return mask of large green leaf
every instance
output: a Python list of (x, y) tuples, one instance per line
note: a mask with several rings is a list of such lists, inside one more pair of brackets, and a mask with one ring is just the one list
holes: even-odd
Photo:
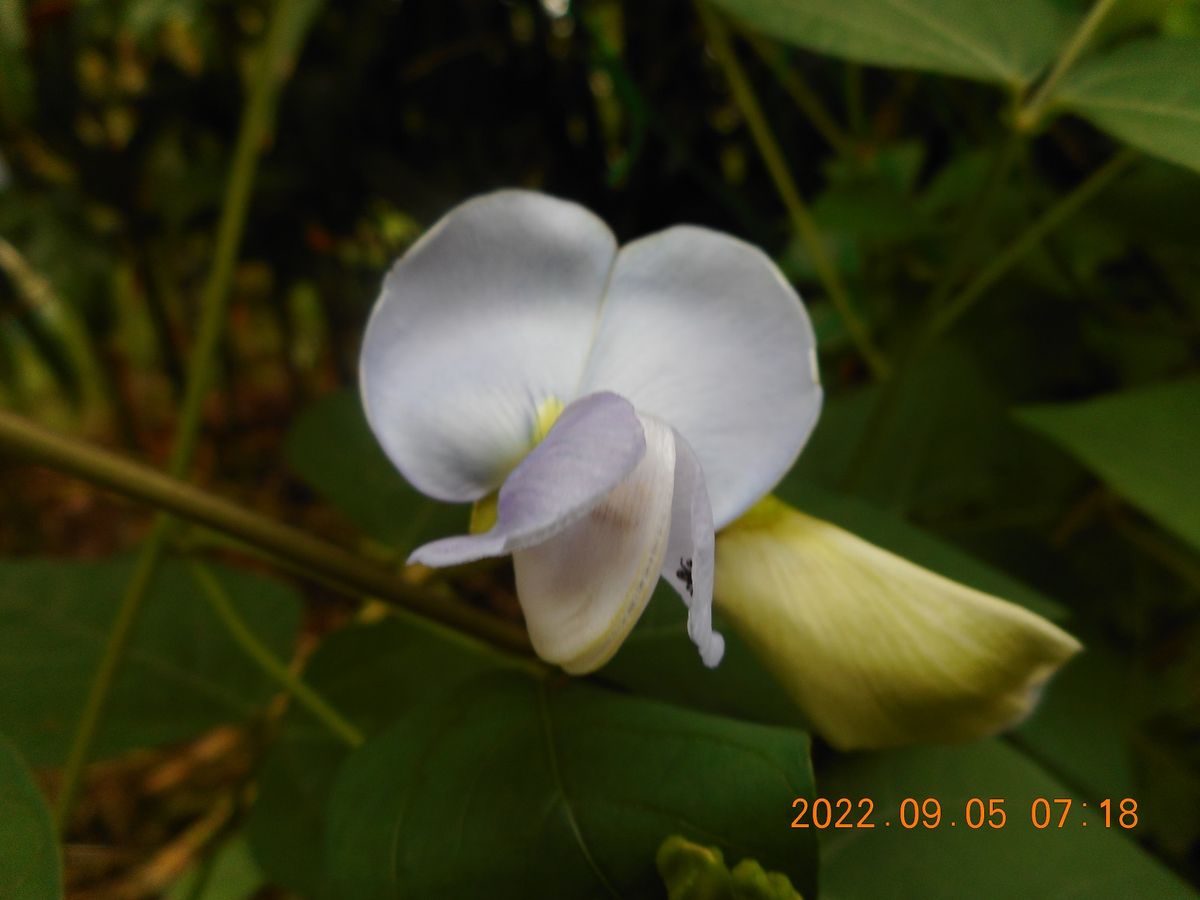
[[(375, 733), (417, 704), (451, 691), (462, 681), (496, 665), (496, 661), (462, 644), (438, 637), (430, 626), (389, 620), (373, 625), (353, 625), (328, 637), (313, 656), (304, 675), (306, 682), (367, 735)], [(260, 774), (257, 799), (247, 824), (247, 835), (256, 859), (273, 882), (304, 894), (320, 883), (327, 797), (337, 771), (350, 749), (302, 707), (294, 704), (289, 710)]]
[(1193, 378), (1114, 394), (1079, 403), (1024, 407), (1016, 412), (1019, 420), (1054, 440), (1087, 465), (1119, 493), (1200, 550), (1200, 418), (1200, 379)]
[(1075, 788), (1096, 794), (1119, 793), (1123, 796), (1134, 796), (1135, 786), (1130, 749), (1130, 736), (1135, 720), (1133, 700), (1137, 675), (1128, 663), (1106, 647), (1101, 637), (1084, 635), (1085, 650), (1054, 677), (1051, 688), (1033, 713), (1014, 734), (1013, 740)]
[[(1024, 509), (1069, 500), (1078, 487), (1078, 471), (1007, 417), (1014, 393), (1032, 389), (1026, 369), (1014, 368), (1007, 358), (994, 359), (1005, 336), (992, 333), (985, 348), (951, 340), (925, 355), (900, 377), (890, 402), (875, 386), (833, 396), (825, 406), (816, 429), (789, 478), (851, 494), (899, 516), (938, 519), (968, 517), (982, 506), (997, 514), (1005, 508)], [(1020, 353), (1031, 353), (1027, 328), (1023, 330)]]
[(423, 496), (408, 484), (384, 454), (367, 425), (358, 394), (344, 390), (323, 399), (303, 413), (294, 424), (288, 436), (286, 450), (288, 462), (297, 473), (373, 538), (404, 552), (431, 538), (466, 530), (467, 508), (439, 503)]
[(1148, 153), (1200, 171), (1200, 39), (1158, 38), (1134, 42), (1082, 64), (1065, 78), (1054, 96), (1057, 104), (1087, 118), (1114, 136)]
[(759, 32), (810, 50), (863, 63), (936, 72), (1003, 84), (1016, 89), (1028, 84), (1051, 59), (1066, 33), (1063, 16), (1045, 0), (1010, 0), (1004, 3), (981, 3), (970, 0), (710, 0)]
[(49, 811), (40, 792), (15, 747), (0, 735), (0, 898), (16, 900), (52, 900), (63, 896), (61, 864), (57, 839)]
[[(130, 579), (133, 564), (127, 560), (89, 562), (55, 559), (0, 562), (0, 725), (35, 765), (61, 765), (120, 599)], [(95, 751), (98, 756), (184, 739), (223, 722), (247, 718), (277, 692), (277, 688), (232, 640), (184, 564), (169, 561), (161, 567), (146, 603), (106, 713)], [(219, 567), (213, 569), (253, 631), (278, 654), (286, 658), (292, 651), (300, 613), (299, 601), (291, 589), (279, 582)]]
[(255, 861), (244, 837), (238, 835), (226, 841), (210, 858), (200, 860), (186, 871), (172, 886), (165, 900), (247, 900), (257, 895), (257, 891), (264, 886), (264, 878)]
[[(1123, 793), (1075, 795), (1003, 741), (989, 741), (961, 747), (933, 747), (838, 758), (819, 779), (819, 795), (831, 798), (869, 799), (874, 803), (873, 828), (827, 831), (822, 853), (824, 896), (834, 900), (867, 897), (922, 900), (966, 897), (1002, 900), (1014, 897), (1061, 898), (1138, 898), (1144, 900), (1194, 897), (1194, 893), (1124, 833), (1117, 820)], [(936, 828), (905, 829), (900, 823), (900, 805), (905, 798), (938, 800), (943, 817)], [(968, 828), (965, 816), (970, 799), (1001, 800), (1005, 818), (1002, 828)], [(1032, 803), (1038, 797), (1050, 800), (1052, 820), (1042, 831), (1032, 825)], [(1097, 806), (1105, 799), (1113, 800), (1112, 827), (1106, 829)], [(1064, 827), (1057, 827), (1063, 805), (1053, 803), (1054, 798), (1073, 799)]]
[(661, 842), (673, 833), (720, 848), (730, 861), (751, 857), (791, 878), (807, 897), (815, 894), (815, 839), (813, 833), (790, 829), (792, 798), (811, 795), (807, 736), (797, 731), (735, 722), (606, 691), (577, 682), (554, 683), (511, 672), (468, 682), (453, 697), (418, 708), (353, 755), (341, 772), (331, 800), (326, 864), (334, 897), (372, 898), (486, 896), (493, 898), (655, 896), (662, 893), (653, 858)]

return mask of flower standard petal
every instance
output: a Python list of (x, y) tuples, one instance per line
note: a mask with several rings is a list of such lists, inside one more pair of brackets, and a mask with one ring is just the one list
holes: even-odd
[(582, 391), (611, 390), (628, 398), (639, 411), (667, 422), (684, 436), (702, 465), (718, 530), (771, 489), (794, 462), (816, 421), (822, 398), (815, 357), (815, 340), (809, 319), (797, 294), (763, 252), (737, 239), (701, 228), (682, 225), (639, 240), (620, 249), (602, 311), (598, 333), (584, 374)]
[(868, 543), (843, 530), (769, 498), (717, 539), (716, 595), (718, 606), (791, 694), (821, 734), (839, 749), (872, 748), (914, 742), (980, 738), (1014, 725), (1033, 708), (1048, 678), (1081, 647), (1073, 637), (1028, 610), (952, 581)]
[(370, 426), (393, 462), (413, 485), (427, 495), (453, 502), (473, 501), (493, 491), (530, 448), (537, 406), (550, 398), (573, 398), (594, 332), (596, 316), (617, 250), (612, 234), (600, 220), (580, 206), (532, 192), (502, 191), (469, 201), (450, 212), (392, 268), (367, 326), (361, 358), (361, 389)]
[(703, 473), (694, 453), (679, 433), (673, 431), (675, 446), (674, 486), (669, 541), (662, 575), (675, 589), (688, 607), (688, 634), (699, 650), (704, 664), (711, 668), (719, 664), (724, 652), (724, 638), (712, 628), (714, 533), (712, 513)]
[(542, 542), (585, 515), (630, 474), (645, 454), (646, 442), (641, 421), (628, 401), (611, 393), (603, 392), (580, 399), (566, 408), (546, 436), (513, 471), (499, 491), (496, 524), (487, 532), (441, 539), (416, 549), (408, 560), (439, 568), (502, 555)]
[(610, 659), (636, 623), (655, 588), (665, 556), (671, 524), (674, 483), (675, 443), (671, 429), (651, 418), (641, 418), (647, 444), (644, 457), (631, 474), (578, 521), (545, 542), (513, 554), (518, 596), (537, 655), (575, 675), (594, 671)]

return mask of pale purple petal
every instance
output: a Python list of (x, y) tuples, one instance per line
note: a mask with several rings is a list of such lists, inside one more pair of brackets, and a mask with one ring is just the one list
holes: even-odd
[(540, 657), (572, 674), (584, 674), (598, 669), (614, 655), (637, 622), (655, 589), (667, 550), (672, 514), (676, 442), (669, 427), (650, 417), (641, 417), (646, 443), (645, 455), (628, 477), (576, 522), (544, 542), (514, 553), (513, 559), (518, 595), (534, 649)]
[(541, 543), (582, 517), (635, 469), (645, 452), (644, 430), (632, 406), (625, 399), (606, 391), (585, 397), (567, 406), (545, 439), (512, 472), (499, 490), (497, 524), (487, 533), (452, 537), (426, 544), (413, 552), (408, 561), (441, 568), (505, 554)]
[(719, 664), (724, 652), (724, 639), (712, 626), (714, 547), (713, 517), (703, 472), (697, 459), (687, 442), (678, 432), (674, 432), (675, 448), (674, 490), (670, 534), (662, 575), (680, 595), (688, 608), (688, 634), (700, 652), (704, 664), (711, 668)]

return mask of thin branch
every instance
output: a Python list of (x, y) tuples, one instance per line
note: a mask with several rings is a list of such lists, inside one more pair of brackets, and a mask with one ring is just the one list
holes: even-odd
[(859, 154), (854, 142), (840, 127), (826, 108), (820, 97), (807, 82), (794, 66), (790, 66), (776, 45), (748, 29), (739, 29), (739, 34), (774, 74), (780, 84), (808, 119), (813, 127), (840, 156), (847, 158), (858, 158)]
[(847, 290), (818, 228), (801, 196), (786, 164), (781, 150), (732, 47), (726, 27), (718, 15), (700, 0), (696, 5), (709, 35), (712, 52), (724, 71), (735, 101), (741, 110), (764, 163), (787, 210), (793, 226), (811, 257), (818, 276), (844, 323), (861, 356), (876, 379), (886, 379), (891, 371), (885, 356), (874, 342), (865, 324), (854, 310)]
[(841, 481), (842, 488), (852, 489), (861, 482), (896, 413), (905, 382), (914, 367), (912, 363), (958, 321), (981, 297), (1045, 239), (1128, 167), (1138, 157), (1134, 150), (1125, 150), (1113, 157), (1032, 223), (1003, 249), (960, 291), (942, 306), (932, 310), (931, 315), (917, 335), (906, 356), (906, 364), (900, 367), (896, 376), (884, 383)]
[(190, 567), (194, 577), (205, 593), (211, 606), (232, 638), (261, 670), (281, 686), (284, 690), (336, 736), (352, 747), (359, 747), (365, 740), (362, 732), (351, 723), (294, 673), (258, 638), (237, 611), (227, 592), (208, 567), (194, 561)]
[(1069, 194), (1048, 210), (1005, 247), (953, 298), (936, 311), (929, 324), (927, 340), (931, 340), (951, 327), (974, 303), (983, 294), (1044, 240), (1047, 235), (1059, 227), (1127, 168), (1139, 156), (1133, 149), (1125, 149), (1095, 171)]
[[(200, 432), (202, 405), (215, 371), (216, 351), (225, 322), (230, 283), (241, 242), (259, 156), (273, 121), (276, 95), (282, 84), (276, 69), (285, 52), (295, 8), (303, 0), (277, 0), (272, 11), (270, 23), (243, 112), (218, 226), (213, 261), (201, 298), (201, 319), (189, 366), (187, 383), (168, 470), (177, 477), (187, 473)], [(158, 565), (164, 553), (172, 523), (169, 515), (159, 514), (139, 556), (134, 575), (119, 606), (96, 673), (93, 678), (64, 769), (55, 817), (60, 831), (64, 831), (113, 686)]]
[(1014, 120), (1014, 126), (1019, 132), (1027, 133), (1035, 129), (1060, 80), (1086, 48), (1101, 23), (1116, 5), (1117, 0), (1098, 0), (1059, 53), (1051, 70), (1032, 97), (1018, 112)]
[(420, 589), (389, 568), (207, 492), (153, 468), (47, 430), (0, 409), (0, 446), (35, 462), (75, 476), (241, 540), (356, 595), (375, 596), (457, 630), (518, 653), (529, 654), (528, 637), (523, 629), (442, 595)]

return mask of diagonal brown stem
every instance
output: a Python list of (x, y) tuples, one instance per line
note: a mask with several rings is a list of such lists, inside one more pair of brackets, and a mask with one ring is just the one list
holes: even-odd
[(211, 494), (153, 468), (54, 433), (0, 409), (0, 446), (30, 460), (81, 478), (237, 538), (357, 594), (371, 595), (395, 603), (423, 616), (516, 652), (529, 653), (528, 637), (522, 628), (440, 595), (415, 587), (391, 570), (330, 543)]

